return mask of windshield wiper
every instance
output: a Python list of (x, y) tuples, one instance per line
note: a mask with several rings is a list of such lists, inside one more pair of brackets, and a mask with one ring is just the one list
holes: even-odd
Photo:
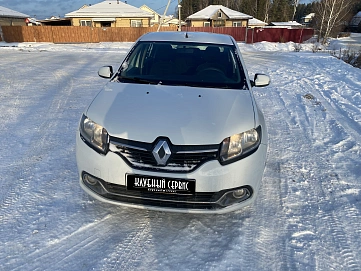
[(158, 82), (156, 81), (154, 81), (143, 79), (136, 77), (128, 77), (120, 76), (119, 74), (118, 79), (119, 81), (119, 79), (123, 80), (127, 80), (139, 83), (148, 84), (158, 84)]

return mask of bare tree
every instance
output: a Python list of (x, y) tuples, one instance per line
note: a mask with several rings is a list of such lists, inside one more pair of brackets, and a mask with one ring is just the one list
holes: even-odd
[(268, 23), (269, 21), (269, 14), (271, 7), (271, 2), (268, 0), (267, 0), (265, 4), (265, 9), (264, 22)]
[(318, 20), (319, 34), (318, 41), (323, 37), (322, 44), (325, 44), (332, 33), (336, 28), (341, 26), (345, 21), (347, 17), (350, 13), (355, 4), (355, 0), (316, 0), (316, 11)]
[(292, 0), (293, 10), (292, 21), (294, 21), (296, 12), (297, 10), (297, 6), (298, 8), (299, 2), (301, 0)]

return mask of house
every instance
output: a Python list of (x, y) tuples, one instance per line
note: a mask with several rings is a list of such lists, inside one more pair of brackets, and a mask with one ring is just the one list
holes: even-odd
[(142, 5), (140, 8), (140, 9), (145, 11), (153, 15), (153, 17), (150, 21), (150, 25), (152, 26), (154, 25), (158, 25), (160, 23), (161, 19), (162, 16), (158, 13), (146, 5)]
[[(174, 17), (175, 16), (171, 15), (169, 16), (165, 16), (163, 20), (163, 17), (161, 18), (162, 22), (162, 26), (179, 26), (179, 19)], [(187, 23), (181, 20), (181, 26), (186, 26), (187, 24)]]
[(150, 27), (150, 22), (153, 17), (153, 15), (139, 8), (137, 8), (119, 0), (107, 0), (100, 3), (92, 5), (87, 6), (83, 6), (81, 9), (65, 14), (65, 17), (71, 19), (71, 26), (109, 27)]
[(349, 24), (349, 27), (351, 31), (356, 32), (361, 32), (361, 11), (357, 13), (351, 20)]
[(211, 5), (191, 15), (186, 19), (188, 26), (197, 27), (248, 27), (248, 21), (253, 18), (252, 16), (230, 9), (221, 5)]
[(315, 17), (315, 13), (311, 13), (301, 18), (301, 21), (304, 26), (309, 26), (312, 22), (313, 18)]
[(57, 16), (53, 16), (44, 20), (39, 20), (40, 23), (45, 26), (71, 26), (71, 19), (69, 18), (61, 18)]
[[(150, 24), (151, 22), (151, 26), (160, 24), (164, 27), (171, 26), (178, 26), (179, 24), (179, 20), (172, 15), (167, 15), (165, 16), (161, 15), (146, 5), (143, 5), (139, 8), (141, 9), (148, 12), (154, 16), (152, 20), (151, 18)], [(187, 24), (183, 21), (181, 21), (181, 25), (185, 25)]]
[(299, 28), (303, 27), (303, 25), (295, 21), (291, 21), (287, 22), (272, 22), (268, 25), (272, 27), (283, 28)]
[(42, 25), (40, 21), (35, 18), (27, 18), (26, 17), (25, 22), (28, 26), (38, 26)]
[(31, 16), (15, 11), (5, 7), (0, 6), (0, 26), (25, 26), (26, 24), (25, 19), (26, 19)]
[(259, 20), (255, 18), (253, 18), (249, 20), (248, 23), (248, 27), (251, 28), (255, 28), (264, 27), (268, 24), (263, 21)]

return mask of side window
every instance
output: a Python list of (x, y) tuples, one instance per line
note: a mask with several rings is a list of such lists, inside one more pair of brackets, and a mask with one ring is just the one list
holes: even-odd
[(225, 20), (217, 20), (219, 21), (214, 21), (214, 27), (225, 27)]
[(131, 27), (142, 27), (142, 20), (131, 20)]
[(89, 20), (80, 20), (80, 26), (87, 26), (91, 27), (92, 26), (92, 22)]

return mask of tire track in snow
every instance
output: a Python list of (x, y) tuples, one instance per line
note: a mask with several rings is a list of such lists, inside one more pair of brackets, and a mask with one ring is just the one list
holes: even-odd
[[(45, 266), (51, 267), (51, 270), (80, 270), (78, 269), (74, 269), (76, 265), (72, 258), (76, 258), (77, 253), (84, 251), (96, 253), (98, 249), (96, 243), (101, 243), (101, 240), (105, 240), (109, 239), (109, 234), (112, 230), (112, 224), (108, 228), (101, 227), (104, 223), (112, 217), (110, 215), (106, 215), (105, 217), (98, 221), (87, 224), (74, 231), (70, 234), (60, 239), (51, 240), (43, 247), (31, 253), (24, 258), (19, 260), (16, 266), (13, 270), (40, 270)], [(84, 270), (89, 270), (89, 267), (83, 266)]]
[[(263, 89), (255, 89), (254, 93), (258, 102), (264, 110), (265, 119), (269, 132), (269, 151), (267, 164), (260, 191), (253, 207), (251, 218), (247, 222), (245, 235), (246, 239), (244, 248), (245, 254), (244, 261), (241, 266), (246, 266), (245, 270), (296, 270), (289, 267), (293, 260), (288, 256), (284, 241), (284, 237), (287, 233), (286, 224), (283, 223), (287, 218), (284, 213), (284, 194), (287, 189), (287, 182), (282, 178), (281, 173), (282, 168), (287, 164), (287, 154), (294, 149), (293, 142), (290, 138), (293, 131), (302, 127), (298, 121), (302, 118), (293, 113), (295, 110), (288, 105), (294, 103), (289, 97), (288, 85), (292, 85), (293, 77), (282, 78), (282, 85), (278, 84), (276, 76), (280, 73), (279, 69), (273, 76), (274, 69), (273, 66), (279, 61), (261, 53), (259, 58), (264, 60), (264, 65), (250, 65), (251, 69), (259, 72), (269, 74), (272, 82), (270, 87)], [(284, 138), (286, 142), (279, 142), (277, 138)], [(268, 108), (272, 108), (272, 115), (268, 114)], [(287, 71), (281, 67), (283, 73)]]
[[(333, 212), (326, 213), (321, 213), (320, 220), (326, 225), (324, 228), (325, 232), (329, 233), (329, 237), (325, 239), (330, 239), (328, 243), (335, 247), (332, 249), (335, 250), (338, 260), (336, 266), (336, 263), (327, 270), (352, 270), (356, 271), (361, 270), (361, 265), (359, 259), (359, 255), (354, 252), (359, 249), (353, 245), (348, 238), (349, 234), (344, 229), (345, 224), (339, 221), (340, 214), (333, 214)], [(346, 211), (345, 218), (348, 218), (350, 212)]]
[[(80, 115), (85, 106), (104, 83), (100, 84), (93, 84), (91, 88), (81, 89), (78, 93), (73, 93), (74, 87), (72, 77), (77, 72), (71, 69), (80, 69), (85, 75), (82, 80), (94, 80), (94, 75), (88, 72), (95, 64), (89, 65), (97, 57), (81, 59), (82, 65), (73, 66), (65, 71), (68, 63), (68, 58), (62, 59), (54, 64), (49, 66), (49, 70), (43, 71), (45, 75), (39, 73), (37, 81), (44, 80), (43, 89), (39, 89), (40, 84), (28, 81), (23, 87), (24, 98), (35, 93), (36, 104), (29, 108), (23, 104), (23, 108), (30, 112), (23, 117), (30, 125), (24, 127), (26, 135), (36, 138), (36, 140), (29, 139), (26, 143), (21, 156), (14, 161), (9, 160), (18, 168), (2, 167), (2, 172), (11, 170), (12, 174), (6, 173), (5, 176), (11, 177), (7, 191), (1, 191), (5, 204), (0, 204), (0, 224), (15, 228), (13, 234), (15, 240), (24, 240), (33, 239), (37, 241), (37, 237), (47, 232), (47, 228), (32, 231), (36, 225), (38, 220), (43, 220), (42, 224), (51, 222), (44, 215), (56, 215), (47, 213), (58, 205), (58, 189), (65, 187), (71, 197), (80, 198), (71, 190), (72, 182), (78, 189), (77, 174), (74, 166), (74, 178), (63, 182), (59, 185), (59, 178), (65, 178), (70, 173), (64, 172), (57, 176), (47, 180), (47, 172), (42, 172), (47, 164), (52, 165), (51, 159), (63, 158), (67, 159), (68, 149), (73, 149), (76, 126)], [(5, 266), (15, 266), (16, 261), (22, 261), (23, 257), (19, 258), (19, 254), (27, 256), (32, 249), (37, 249), (37, 243), (15, 250), (15, 242), (11, 242), (12, 246), (0, 248), (0, 262), (4, 262)], [(59, 138), (65, 143), (60, 150), (53, 147), (60, 147), (57, 126), (62, 126), (64, 133), (70, 127), (71, 138)], [(55, 227), (61, 230), (55, 235), (63, 235), (72, 230), (71, 226), (77, 226), (77, 221), (70, 222), (71, 227)], [(75, 111), (74, 123), (70, 124), (64, 123), (64, 114), (70, 114)], [(60, 254), (52, 254), (52, 260), (59, 259), (63, 256), (68, 259), (71, 255), (64, 255), (60, 249)], [(81, 247), (74, 245), (80, 251), (88, 242), (90, 247), (95, 240), (87, 238)], [(1, 243), (8, 243), (10, 236), (0, 235)], [(61, 213), (57, 210), (57, 219), (62, 219), (68, 213)], [(61, 209), (70, 207), (65, 204), (60, 204)], [(57, 168), (52, 168), (52, 173), (59, 173)], [(79, 211), (77, 206), (71, 208), (75, 212)], [(82, 86), (81, 81), (77, 82), (77, 88)], [(38, 213), (45, 209), (48, 212), (44, 214)], [(37, 90), (28, 86), (37, 85)], [(43, 249), (37, 256), (46, 253)], [(94, 87), (93, 94), (88, 92)], [(32, 262), (30, 258), (25, 258), (28, 262)], [(83, 103), (76, 103), (80, 99)], [(29, 72), (35, 67), (31, 66)], [(24, 109), (20, 114), (25, 114)], [(19, 185), (19, 180), (24, 181)], [(50, 66), (56, 68), (50, 70)], [(12, 125), (6, 125), (9, 129)], [(74, 157), (74, 151), (70, 155)], [(65, 161), (59, 161), (60, 165)], [(35, 61), (32, 65), (37, 65)], [(24, 91), (26, 87), (29, 91)], [(20, 231), (20, 235), (15, 234)], [(78, 253), (75, 249), (74, 254)], [(16, 245), (20, 247), (21, 243)]]
[[(258, 67), (253, 65), (251, 69), (270, 74), (272, 82), (271, 86), (265, 89), (255, 89), (254, 92), (258, 101), (264, 110), (265, 117), (269, 132), (269, 155), (266, 169), (262, 183), (261, 189), (255, 204), (260, 206), (254, 213), (260, 216), (260, 221), (249, 231), (254, 234), (255, 230), (260, 228), (258, 235), (255, 239), (259, 241), (256, 243), (257, 249), (260, 253), (255, 255), (253, 261), (257, 263), (262, 262), (266, 263), (250, 270), (298, 270), (293, 255), (289, 255), (289, 248), (285, 242), (290, 234), (286, 222), (289, 218), (287, 215), (287, 196), (289, 188), (288, 183), (288, 176), (284, 176), (284, 171), (292, 161), (292, 155), (298, 152), (301, 144), (294, 145), (296, 135), (305, 133), (309, 134), (308, 129), (304, 131), (311, 121), (308, 116), (304, 114), (304, 104), (298, 104), (297, 108), (293, 108), (296, 100), (300, 100), (298, 95), (292, 91), (292, 87), (296, 82), (288, 69), (281, 66), (275, 71), (273, 67), (273, 55), (269, 60), (269, 55), (266, 55), (265, 65)], [(267, 259), (261, 260), (259, 255), (268, 255), (272, 255), (271, 259)], [(267, 108), (272, 108), (272, 115), (268, 114)], [(263, 217), (271, 218), (269, 221), (261, 219)], [(278, 218), (273, 220), (273, 217)]]
[[(330, 64), (330, 76), (327, 76), (323, 73), (315, 74), (312, 76), (306, 76), (311, 74), (306, 74), (301, 83), (308, 89), (314, 90), (311, 93), (320, 101), (327, 112), (327, 114), (331, 115), (333, 119), (338, 119), (338, 125), (344, 128), (345, 131), (353, 137), (356, 142), (361, 142), (361, 107), (360, 82), (352, 80), (346, 78), (348, 76), (354, 76), (349, 74), (345, 76), (345, 82), (342, 82), (343, 87), (340, 88), (340, 82), (336, 82), (337, 79), (332, 78), (332, 72), (339, 73), (340, 66)], [(345, 92), (353, 92), (355, 97), (360, 97), (352, 101), (349, 101), (341, 94)], [(322, 67), (316, 62), (311, 65), (318, 67), (314, 69), (322, 70)], [(332, 58), (331, 58), (331, 61), (338, 61)], [(348, 64), (341, 63), (341, 66)], [(359, 70), (355, 69), (356, 74)], [(337, 72), (333, 70), (337, 68)]]
[[(51, 104), (44, 114), (48, 117), (44, 122), (40, 123), (38, 127), (35, 128), (37, 135), (37, 140), (31, 142), (30, 146), (28, 146), (26, 153), (23, 154), (22, 161), (17, 163), (18, 167), (12, 170), (16, 175), (14, 184), (5, 195), (5, 198), (2, 199), (0, 203), (1, 208), (0, 211), (0, 219), (4, 221), (6, 217), (13, 216), (12, 210), (6, 210), (15, 204), (22, 197), (22, 193), (28, 189), (30, 181), (34, 181), (32, 176), (29, 174), (37, 163), (41, 161), (44, 154), (44, 150), (47, 149), (46, 145), (47, 145), (55, 131), (52, 127), (56, 126), (56, 120), (62, 104), (66, 103), (67, 100), (72, 91), (72, 82), (70, 79), (70, 84), (68, 88), (66, 88), (59, 92), (54, 93)], [(25, 199), (30, 200), (27, 204), (32, 207), (36, 201), (36, 197), (28, 197)], [(58, 86), (54, 89), (60, 89), (58, 81), (60, 80), (59, 76), (56, 81)], [(5, 210), (5, 214), (1, 212)]]
[[(345, 231), (339, 219), (343, 216), (347, 221), (348, 214), (343, 212), (339, 213), (332, 210), (322, 208), (318, 203), (318, 209), (325, 210), (325, 216), (315, 215), (319, 218), (315, 221), (323, 221), (323, 223), (311, 226), (316, 228), (320, 231), (329, 231), (334, 239), (328, 243), (330, 243), (330, 245), (336, 242), (335, 253), (339, 253), (340, 257), (340, 265), (336, 266), (334, 270), (340, 270), (344, 268), (347, 270), (360, 270), (361, 268), (360, 263), (355, 252), (358, 249), (354, 246), (350, 247), (349, 236), (352, 236), (352, 231)], [(313, 125), (313, 136), (307, 139), (307, 141), (311, 142), (318, 138), (324, 138), (323, 144), (327, 138), (327, 134), (333, 134), (340, 135), (339, 126), (349, 134), (353, 134), (354, 130), (347, 129), (342, 123), (337, 122), (337, 125), (332, 125), (333, 121), (323, 121), (326, 119), (335, 119), (336, 115), (335, 113), (330, 110), (328, 106), (322, 103), (322, 106), (327, 110), (322, 113), (317, 113), (318, 110), (305, 110), (317, 125)], [(312, 189), (315, 193), (309, 192), (307, 200), (316, 205), (317, 199), (327, 199), (333, 201), (330, 206), (335, 206), (339, 205), (335, 201), (335, 196), (331, 195), (332, 196), (327, 195), (327, 182), (328, 178), (321, 177), (321, 180), (316, 177), (321, 174), (315, 171), (315, 166), (311, 165), (305, 168), (311, 169), (311, 174), (307, 175), (307, 170), (302, 178), (305, 180), (313, 180), (312, 185)], [(327, 150), (320, 150), (319, 157), (313, 157), (312, 159), (315, 163), (319, 172), (333, 172), (329, 165), (324, 163), (325, 158), (328, 152)], [(303, 88), (311, 90), (312, 88), (306, 79), (302, 82)], [(307, 238), (312, 243), (315, 237), (315, 235)], [(311, 93), (317, 97), (317, 92), (313, 91)], [(359, 227), (355, 225), (350, 229)], [(322, 134), (323, 130), (327, 133)], [(358, 134), (355, 140), (360, 136)], [(328, 265), (326, 269), (330, 270)], [(337, 117), (339, 120), (339, 116), (337, 113)], [(345, 120), (345, 121), (344, 123), (350, 122)], [(343, 187), (341, 183), (339, 187)], [(317, 208), (312, 208), (313, 210)], [(310, 249), (312, 250), (312, 245)]]
[(136, 263), (140, 256), (145, 253), (149, 245), (151, 239), (150, 232), (150, 224), (148, 214), (144, 217), (144, 221), (140, 221), (136, 229), (129, 233), (125, 240), (122, 240), (122, 242), (114, 248), (114, 252), (107, 256), (107, 258), (103, 261), (105, 262), (99, 270), (119, 270), (130, 271), (136, 269)]
[[(335, 252), (333, 255), (337, 254), (338, 261), (329, 270), (361, 270), (361, 262), (359, 257), (360, 249), (359, 244), (355, 244), (353, 241), (355, 236), (361, 237), (361, 231), (359, 221), (360, 211), (355, 209), (352, 202), (349, 202), (347, 198), (339, 195), (337, 198), (333, 195), (334, 187), (342, 187), (343, 181), (337, 173), (331, 173), (324, 181), (320, 182), (320, 187), (323, 200), (320, 201), (318, 205), (319, 213), (317, 214), (319, 227), (323, 229), (323, 233), (326, 240)], [(325, 251), (325, 257), (329, 257), (329, 251)], [(331, 206), (335, 206), (335, 208), (331, 208)]]
[[(13, 254), (4, 252), (4, 248), (0, 249), (0, 262), (10, 270), (38, 270), (46, 268), (53, 270), (79, 270), (129, 268), (136, 270), (147, 270), (145, 266), (157, 270), (206, 270), (355, 270), (360, 266), (357, 256), (361, 254), (355, 240), (361, 240), (358, 209), (356, 204), (330, 192), (330, 177), (334, 180), (337, 173), (332, 166), (337, 165), (326, 149), (344, 141), (330, 139), (328, 134), (342, 133), (342, 139), (346, 140), (343, 129), (325, 112), (303, 100), (302, 96), (308, 92), (316, 96), (314, 88), (301, 79), (299, 87), (286, 68), (272, 73), (273, 86), (266, 89), (255, 90), (264, 109), (270, 133), (270, 154), (261, 190), (254, 206), (233, 214), (218, 216), (200, 216), (176, 215), (123, 209), (79, 199), (85, 210), (78, 211), (71, 201), (80, 196), (78, 191), (58, 196), (54, 190), (57, 186), (58, 179), (47, 180), (46, 175), (31, 169), (24, 176), (33, 176), (32, 187), (27, 187), (22, 193), (36, 194), (41, 191), (46, 204), (50, 204), (55, 198), (58, 202), (51, 208), (39, 209), (36, 200), (18, 199), (12, 209), (17, 221), (4, 227), (16, 226), (13, 232), (7, 228), (7, 236), (0, 236), (3, 245), (13, 245)], [(49, 219), (56, 220), (48, 229), (29, 236), (27, 234), (35, 215), (29, 212), (32, 208), (40, 212), (44, 210), (52, 213)], [(283, 60), (274, 55), (273, 63), (265, 61), (265, 68), (271, 70), (281, 66)], [(300, 70), (303, 62), (295, 64), (296, 76), (307, 71)], [(341, 177), (333, 182), (340, 188), (346, 187)], [(78, 96), (88, 96), (86, 91), (77, 94), (73, 93), (72, 99), (79, 101)], [(21, 242), (27, 247), (17, 250), (16, 242)], [(42, 180), (43, 187), (37, 187), (34, 180)], [(297, 102), (304, 104), (293, 109), (289, 107)], [(61, 188), (72, 189), (70, 185), (63, 184)], [(282, 80), (286, 81), (287, 89), (283, 88)], [(43, 195), (56, 194), (50, 199)], [(275, 110), (267, 114), (267, 107)], [(52, 166), (58, 164), (53, 161), (47, 163)], [(54, 101), (53, 107), (58, 108), (59, 104)], [(63, 146), (52, 141), (55, 147)], [(54, 118), (61, 115), (61, 106), (58, 113)], [(76, 185), (76, 180), (66, 180)], [(19, 204), (29, 202), (22, 208)], [(71, 209), (63, 215), (64, 209)], [(100, 223), (94, 222), (97, 216)], [(73, 105), (71, 99), (66, 103)], [(38, 165), (35, 159), (32, 165)], [(66, 165), (72, 166), (69, 160)], [(350, 154), (348, 149), (344, 155)]]
[[(55, 145), (53, 141), (57, 139), (57, 126), (62, 125), (62, 115), (68, 109), (69, 97), (73, 95), (73, 81), (71, 76), (75, 73), (70, 69), (65, 71), (63, 63), (56, 63), (56, 70), (51, 73), (44, 71), (48, 76), (38, 74), (44, 81), (43, 90), (39, 89), (32, 90), (28, 85), (23, 85), (24, 97), (30, 96), (33, 91), (40, 93), (34, 97), (40, 97), (33, 107), (28, 108), (23, 104), (24, 109), (31, 111), (40, 113), (40, 116), (36, 114), (29, 114), (34, 118), (32, 122), (30, 117), (25, 118), (29, 124), (19, 128), (32, 130), (23, 133), (36, 139), (34, 140), (29, 139), (26, 144), (23, 152), (16, 161), (12, 162), (15, 167), (3, 167), (1, 170), (6, 172), (7, 180), (7, 189), (1, 191), (0, 208), (0, 220), (2, 225), (14, 225), (16, 230), (23, 229), (20, 235), (27, 239), (31, 231), (32, 225), (27, 224), (39, 215), (35, 210), (41, 210), (44, 200), (52, 200), (57, 191), (59, 181), (53, 177), (51, 181), (41, 177), (45, 174), (39, 170), (44, 169), (44, 163), (48, 163)], [(7, 256), (8, 248), (4, 250), (0, 250), (0, 259)], [(7, 240), (10, 236), (1, 236), (0, 240)], [(74, 123), (77, 123), (79, 112), (74, 119)], [(46, 100), (42, 98), (42, 95), (46, 96)], [(31, 226), (24, 230), (25, 226)], [(38, 183), (40, 177), (42, 182)], [(33, 68), (29, 67), (29, 72)], [(46, 79), (51, 77), (51, 81)], [(49, 191), (53, 191), (49, 196)], [(28, 82), (31, 86), (33, 83)]]
[[(321, 266), (320, 270), (360, 270), (361, 268), (357, 255), (358, 247), (349, 239), (352, 234), (352, 230), (361, 228), (357, 223), (346, 229), (340, 221), (348, 221), (358, 213), (353, 207), (346, 208), (346, 212), (335, 212), (325, 209), (326, 218), (315, 212), (308, 214), (308, 210), (323, 210), (318, 203), (319, 199), (331, 198), (335, 196), (327, 197), (325, 184), (327, 179), (323, 182), (316, 178), (323, 172), (333, 172), (327, 160), (327, 149), (320, 149), (318, 157), (308, 157), (307, 148), (313, 147), (312, 142), (321, 146), (325, 144), (331, 146), (339, 142), (332, 141), (326, 136), (335, 134), (337, 140), (342, 130), (354, 135), (354, 143), (359, 140), (360, 136), (357, 130), (342, 126), (332, 120), (339, 119), (337, 111), (329, 109), (330, 105), (324, 104), (324, 100), (308, 77), (313, 78), (311, 74), (305, 73), (305, 79), (295, 82), (292, 77), (293, 72), (297, 78), (299, 70), (303, 70), (303, 62), (295, 63), (295, 70), (291, 71), (281, 67), (275, 71), (271, 69), (272, 84), (266, 91), (255, 89), (256, 96), (262, 93), (261, 104), (264, 109), (266, 118), (272, 124), (269, 128), (270, 137), (282, 130), (285, 138), (289, 137), (292, 140), (273, 144), (276, 148), (272, 149), (272, 140), (270, 140), (270, 156), (267, 168), (279, 168), (281, 175), (275, 179), (280, 179), (281, 189), (284, 200), (283, 204), (289, 227), (286, 231), (290, 241), (287, 245), (288, 256), (287, 254), (288, 269), (280, 266), (271, 270), (301, 270)], [(313, 244), (316, 240), (327, 243), (329, 247), (335, 242), (339, 245), (332, 251), (316, 251)], [(339, 255), (341, 263), (335, 263), (333, 259), (329, 259), (335, 269), (330, 269), (331, 264), (327, 264), (323, 261), (319, 262), (319, 258), (327, 259), (329, 255)], [(312, 93), (318, 99), (317, 103), (311, 103), (303, 99), (303, 94)], [(269, 106), (273, 108), (272, 112), (276, 113), (277, 119), (272, 116), (267, 116), (267, 110)], [(333, 236), (331, 240), (320, 234), (324, 231)], [(303, 165), (298, 165), (292, 161), (295, 157), (299, 161), (304, 161)], [(312, 214), (318, 218), (314, 221), (322, 221), (322, 223), (313, 223)], [(281, 154), (278, 159), (274, 156), (275, 149)], [(350, 150), (356, 145), (348, 143)], [(307, 259), (307, 262), (300, 263), (300, 259)], [(347, 123), (349, 119), (345, 118), (341, 123)], [(306, 92), (302, 93), (295, 91), (300, 89)], [(347, 137), (339, 143), (344, 144)], [(306, 196), (307, 204), (302, 202), (306, 199), (302, 195)], [(267, 179), (263, 178), (263, 186)], [(283, 137), (277, 135), (278, 140)], [(283, 152), (282, 147), (288, 150)], [(304, 189), (309, 191), (306, 195)], [(353, 210), (350, 215), (348, 210)], [(352, 220), (357, 222), (357, 218)], [(317, 167), (319, 172), (315, 171)]]

